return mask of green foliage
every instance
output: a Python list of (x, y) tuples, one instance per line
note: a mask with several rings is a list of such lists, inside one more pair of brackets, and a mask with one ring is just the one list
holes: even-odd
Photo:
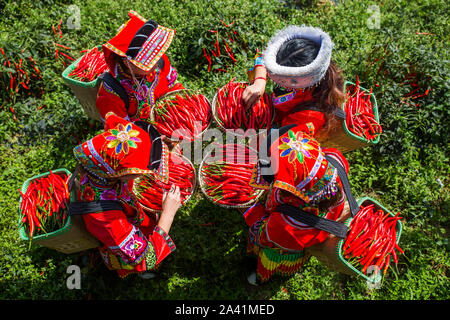
[[(337, 5), (317, 6), (317, 1), (239, 0), (209, 1), (124, 1), (63, 0), (17, 1), (8, 0), (1, 3), (0, 46), (14, 62), (31, 55), (42, 73), (42, 79), (30, 82), (33, 94), (28, 96), (23, 89), (13, 101), (3, 88), (8, 88), (8, 70), (1, 59), (0, 145), (0, 281), (3, 299), (340, 299), (448, 299), (450, 290), (448, 278), (449, 258), (448, 229), (449, 191), (448, 131), (449, 127), (448, 30), (444, 0), (337, 1)], [(79, 58), (81, 51), (106, 42), (126, 20), (129, 9), (176, 30), (176, 36), (167, 54), (179, 73), (179, 79), (186, 87), (201, 90), (211, 99), (216, 89), (231, 79), (244, 80), (258, 47), (261, 51), (275, 31), (289, 24), (311, 24), (329, 32), (334, 43), (333, 57), (348, 81), (355, 82), (357, 74), (363, 87), (372, 88), (377, 99), (383, 131), (379, 145), (346, 154), (350, 165), (350, 182), (355, 196), (369, 195), (404, 217), (401, 247), (405, 252), (397, 266), (391, 266), (380, 288), (369, 291), (365, 281), (330, 271), (313, 257), (299, 274), (289, 278), (277, 277), (257, 288), (247, 285), (244, 260), (247, 230), (239, 212), (217, 208), (197, 192), (189, 204), (177, 213), (171, 233), (178, 249), (162, 263), (159, 279), (145, 280), (132, 276), (123, 280), (107, 269), (92, 251), (66, 255), (20, 241), (17, 229), (18, 190), (28, 177), (57, 168), (74, 169), (73, 147), (96, 134), (101, 128), (100, 124), (89, 121), (76, 98), (60, 76), (64, 68), (62, 60), (54, 61), (55, 38), (51, 27), (63, 19), (61, 44), (69, 46), (72, 57)], [(208, 29), (221, 29), (220, 19), (228, 23), (235, 22), (247, 50), (236, 51), (237, 63), (228, 65), (228, 73), (207, 71), (207, 63), (201, 62), (201, 39)], [(66, 268), (73, 263), (82, 268), (81, 290), (68, 290), (66, 286)], [(374, 4), (379, 6), (381, 15), (380, 28), (370, 29), (366, 23), (372, 14), (366, 9)], [(80, 8), (80, 29), (69, 29), (66, 22), (72, 16), (67, 7), (74, 4)], [(428, 90), (428, 94), (416, 99), (406, 97), (413, 87), (409, 77), (412, 73), (423, 91)], [(15, 110), (16, 122), (10, 108)]]

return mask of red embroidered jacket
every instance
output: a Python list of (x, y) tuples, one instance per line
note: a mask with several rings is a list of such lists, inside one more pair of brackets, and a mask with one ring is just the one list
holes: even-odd
[(162, 69), (156, 67), (154, 71), (148, 74), (146, 78), (145, 85), (146, 96), (142, 97), (135, 91), (134, 85), (131, 79), (124, 78), (119, 75), (112, 73), (121, 83), (127, 92), (129, 99), (129, 107), (127, 112), (124, 101), (105, 83), (101, 83), (97, 96), (96, 105), (103, 120), (107, 112), (113, 112), (120, 117), (131, 120), (136, 120), (140, 118), (140, 111), (144, 104), (153, 105), (158, 98), (170, 91), (183, 88), (182, 84), (176, 83), (177, 77), (176, 69), (172, 67), (167, 56), (164, 54), (162, 57), (164, 64)]

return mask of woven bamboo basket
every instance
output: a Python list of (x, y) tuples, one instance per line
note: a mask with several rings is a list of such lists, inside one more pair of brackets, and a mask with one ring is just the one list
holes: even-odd
[(202, 192), (208, 200), (221, 207), (229, 209), (235, 209), (248, 208), (252, 206), (254, 204), (259, 201), (259, 200), (264, 194), (265, 190), (261, 190), (255, 189), (255, 193), (258, 195), (253, 199), (251, 200), (246, 203), (233, 205), (228, 205), (222, 204), (216, 201), (210, 196), (207, 193), (205, 187), (205, 182), (203, 181), (202, 170), (203, 166), (211, 154), (213, 150), (210, 150), (205, 156), (202, 161), (199, 167), (198, 176), (199, 185)]
[[(150, 120), (155, 123), (155, 117), (154, 112), (155, 114), (155, 108), (159, 101), (161, 101), (169, 97), (174, 96), (177, 94), (184, 93), (191, 94), (193, 91), (189, 89), (181, 89), (177, 90), (171, 91), (165, 94), (157, 100), (151, 109), (150, 114)], [(210, 117), (210, 120), (208, 124), (205, 128), (195, 139), (201, 139), (204, 133), (208, 130), (211, 125), (212, 121), (212, 117)], [(211, 103), (209, 99), (205, 96), (205, 99), (207, 100), (210, 110), (211, 108)], [(173, 142), (179, 142), (178, 140), (172, 139), (172, 137), (166, 137), (168, 138)]]
[[(380, 136), (378, 136), (374, 139), (369, 141), (355, 134), (349, 130), (345, 121), (346, 120), (339, 120), (339, 124), (336, 128), (331, 130), (327, 136), (322, 138), (318, 135), (318, 139), (320, 143), (323, 148), (335, 148), (339, 150), (343, 153), (349, 152), (358, 149), (374, 145), (378, 143), (380, 139)], [(379, 123), (379, 118), (377, 102), (374, 94), (370, 93), (370, 99), (373, 107), (374, 119)], [(347, 81), (344, 84), (344, 93), (346, 93), (349, 87), (351, 87), (356, 84), (351, 82)], [(362, 87), (359, 88), (368, 94), (370, 91)], [(346, 101), (342, 104), (342, 109), (345, 110)]]
[[(80, 102), (83, 109), (89, 118), (99, 121), (101, 121), (101, 117), (96, 105), (97, 94), (101, 83), (101, 80), (98, 78), (94, 80), (89, 82), (85, 82), (79, 81), (68, 76), (76, 67), (83, 56), (82, 56), (79, 58), (66, 68), (62, 74), (63, 78), (71, 89)], [(98, 49), (101, 49), (101, 46), (97, 46)]]
[[(88, 232), (81, 216), (69, 216), (64, 226), (58, 230), (44, 234), (35, 236), (30, 240), (25, 230), (25, 226), (20, 225), (22, 214), (20, 210), (22, 200), (21, 196), (19, 203), (19, 234), (22, 240), (58, 251), (66, 254), (70, 254), (97, 247), (100, 245), (99, 241)], [(47, 176), (51, 173), (49, 172), (37, 175), (25, 181), (21, 190), (24, 195), (30, 184), (34, 180)], [(71, 172), (63, 168), (51, 171), (56, 174), (65, 174), (70, 177)], [(71, 202), (75, 200), (75, 192), (74, 188), (71, 192), (70, 199)]]
[[(367, 281), (374, 281), (369, 277), (348, 262), (343, 256), (342, 251), (342, 247), (346, 239), (342, 239), (330, 234), (324, 242), (305, 249), (305, 250), (313, 255), (322, 263), (332, 270), (349, 275), (362, 277)], [(369, 197), (363, 197), (357, 201), (359, 206), (366, 206), (370, 204), (374, 204), (376, 210), (380, 209), (392, 216), (395, 215), (375, 200)], [(353, 218), (351, 216), (347, 201), (346, 202), (343, 213), (337, 221), (349, 226)], [(397, 243), (399, 243), (402, 230), (402, 225), (400, 221), (397, 221), (396, 229)]]
[[(191, 166), (194, 172), (194, 177), (192, 182), (193, 186), (191, 192), (191, 194), (184, 200), (182, 204), (185, 205), (189, 202), (195, 192), (197, 185), (197, 179), (194, 165), (193, 164), (189, 159), (182, 155), (179, 154), (175, 154), (180, 157)], [(141, 178), (138, 178), (133, 185), (133, 191), (132, 189), (133, 194), (138, 198), (136, 199), (142, 198), (141, 194), (139, 192), (136, 188)], [(141, 202), (140, 204), (145, 211), (155, 214), (160, 214), (162, 210), (156, 210), (144, 205)], [(170, 176), (170, 172), (169, 170), (169, 174)]]
[[(235, 136), (239, 139), (247, 138), (250, 140), (255, 138), (256, 137), (260, 140), (258, 141), (263, 141), (267, 135), (267, 133), (268, 129), (262, 129), (257, 132), (254, 134), (250, 134), (244, 135), (234, 131), (234, 129), (228, 129), (224, 127), (218, 115), (217, 105), (218, 101), (217, 96), (217, 92), (216, 92), (213, 98), (212, 103), (212, 113), (213, 117), (219, 128), (222, 131)], [(273, 114), (272, 121), (272, 123), (275, 117), (275, 113), (273, 110)], [(246, 82), (242, 82), (240, 83), (244, 83)]]

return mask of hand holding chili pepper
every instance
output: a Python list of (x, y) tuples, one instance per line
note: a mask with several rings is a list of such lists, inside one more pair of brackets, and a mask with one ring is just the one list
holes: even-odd
[(172, 185), (178, 186), (180, 190), (181, 200), (183, 205), (192, 194), (194, 188), (195, 174), (195, 169), (193, 166), (180, 156), (171, 152), (169, 156), (169, 165), (168, 169), (169, 173), (169, 179), (168, 183), (164, 183), (154, 174), (147, 174), (134, 181), (136, 185), (133, 187), (133, 191), (141, 205), (154, 211), (162, 211), (162, 205), (164, 193), (171, 188)]
[(243, 96), (244, 90), (249, 86), (245, 83), (236, 83), (233, 78), (228, 84), (218, 90), (217, 94), (216, 113), (219, 123), (226, 129), (244, 129), (242, 130), (253, 129), (257, 130), (269, 128), (272, 124), (273, 112), (273, 106), (267, 94), (263, 93), (259, 99), (252, 107), (248, 108), (245, 107), (243, 101)]

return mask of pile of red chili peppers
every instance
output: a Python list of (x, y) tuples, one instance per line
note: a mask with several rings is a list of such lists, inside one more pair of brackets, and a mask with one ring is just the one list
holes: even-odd
[(408, 72), (404, 75), (404, 81), (399, 85), (409, 86), (410, 91), (404, 95), (401, 99), (401, 103), (406, 104), (412, 105), (416, 107), (420, 106), (420, 102), (415, 103), (412, 101), (427, 96), (432, 89), (429, 84), (430, 80), (431, 80), (431, 76), (422, 73), (416, 70), (414, 65), (409, 64), (408, 68)]
[(52, 232), (62, 228), (65, 224), (68, 216), (66, 213), (70, 195), (66, 181), (67, 177), (65, 173), (54, 173), (50, 171), (50, 174), (44, 177), (33, 180), (28, 187), (24, 195), (20, 190), (22, 198), (20, 209), (22, 215), (20, 223), (26, 225), (30, 240), (34, 236), (39, 234)]
[(400, 253), (404, 253), (402, 249), (398, 246), (396, 229), (397, 221), (401, 219), (398, 212), (394, 217), (389, 213), (375, 207), (374, 203), (360, 208), (360, 210), (351, 221), (348, 234), (343, 245), (343, 256), (357, 268), (362, 268), (361, 272), (366, 273), (368, 267), (372, 265), (376, 266), (385, 274), (390, 263), (391, 254), (395, 263), (399, 261), (395, 250), (396, 248)]
[[(209, 157), (205, 158), (201, 171), (202, 188), (209, 198), (216, 203), (231, 206), (237, 206), (247, 204), (258, 196), (258, 190), (249, 185), (252, 174), (252, 170), (257, 160), (256, 152), (245, 146), (237, 144), (227, 144), (223, 145), (218, 145), (217, 149), (221, 151), (217, 153), (212, 153)], [(218, 159), (220, 160), (214, 161), (211, 159)]]
[[(198, 93), (190, 95), (187, 92), (182, 93), (170, 96), (157, 102), (153, 109), (155, 125), (158, 131), (170, 138), (172, 137), (175, 131), (180, 137), (179, 138), (191, 141), (199, 137), (199, 136), (208, 126), (211, 120), (211, 107), (204, 95)], [(200, 122), (199, 125), (196, 126), (196, 122)]]
[(69, 73), (69, 76), (83, 82), (89, 82), (94, 80), (101, 74), (108, 71), (108, 67), (105, 61), (103, 52), (98, 50), (98, 48), (94, 47), (83, 56), (73, 71)]
[(162, 183), (154, 174), (147, 174), (133, 182), (138, 184), (134, 187), (135, 193), (138, 200), (143, 206), (155, 211), (161, 212), (162, 208), (163, 192), (170, 190), (172, 184), (180, 187), (181, 201), (184, 205), (192, 194), (194, 190), (195, 173), (195, 169), (191, 164), (175, 153), (170, 153), (169, 160), (169, 179), (168, 183)]
[(242, 42), (242, 47), (246, 50), (245, 44), (241, 40), (237, 31), (233, 29), (234, 22), (228, 24), (221, 20), (221, 25), (215, 29), (209, 29), (208, 32), (213, 34), (211, 38), (209, 35), (204, 37), (207, 43), (209, 39), (210, 44), (203, 47), (203, 54), (208, 63), (208, 72), (210, 72), (211, 68), (215, 71), (228, 72), (227, 66), (222, 63), (223, 60), (231, 60), (232, 64), (236, 63), (236, 59), (234, 55), (233, 48)]
[(370, 99), (372, 92), (372, 88), (368, 93), (360, 88), (358, 77), (355, 86), (347, 87), (345, 109), (346, 115), (346, 124), (348, 129), (353, 133), (361, 137), (365, 138), (368, 142), (377, 138), (382, 132), (382, 128), (375, 118), (372, 103)]
[[(40, 71), (33, 57), (24, 55), (24, 49), (22, 49), (21, 55), (15, 59), (9, 57), (3, 48), (0, 48), (0, 62), (3, 66), (11, 69), (14, 68), (14, 71), (4, 72), (5, 73), (0, 72), (0, 76), (2, 79), (1, 84), (4, 89), (2, 92), (10, 94), (2, 95), (5, 100), (15, 101), (16, 97), (22, 93), (27, 93), (28, 97), (32, 95), (32, 85), (36, 82), (43, 79)], [(15, 122), (17, 119), (14, 108), (10, 105), (10, 110), (13, 115)], [(35, 92), (43, 93), (43, 89), (39, 87), (35, 86)]]
[[(66, 50), (72, 50), (72, 49), (64, 45), (54, 42), (55, 46), (55, 59), (57, 62), (60, 57), (65, 68), (66, 66), (66, 59), (70, 61), (76, 60), (67, 53), (63, 51)], [(61, 18), (56, 28), (54, 27), (56, 26), (52, 25), (53, 34), (56, 39), (61, 38), (63, 37), (61, 29), (62, 22)]]
[(269, 128), (271, 126), (273, 117), (273, 106), (271, 100), (266, 93), (252, 107), (248, 108), (245, 107), (242, 99), (242, 95), (247, 85), (246, 83), (236, 83), (233, 78), (229, 83), (217, 91), (217, 95), (216, 114), (220, 123), (220, 125), (226, 129), (244, 129), (242, 130), (253, 129), (257, 130)]

